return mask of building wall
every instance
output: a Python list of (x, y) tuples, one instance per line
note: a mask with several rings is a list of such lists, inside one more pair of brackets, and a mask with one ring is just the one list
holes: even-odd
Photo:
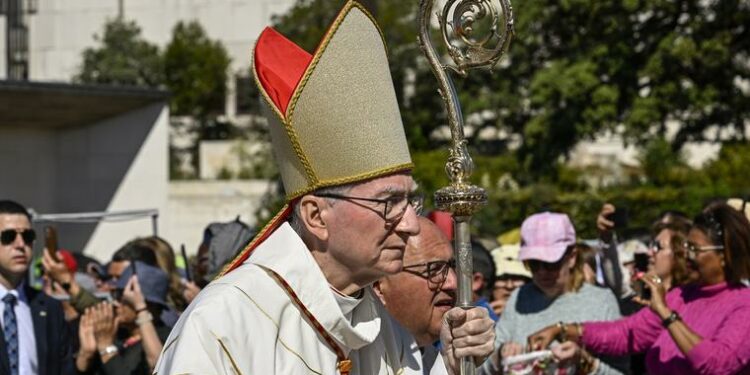
[[(85, 205), (84, 201), (106, 199), (102, 195), (111, 195), (102, 211), (113, 212), (130, 210), (155, 209), (160, 211), (159, 222), (160, 227), (168, 218), (166, 213), (168, 196), (168, 109), (164, 103), (146, 107), (94, 126), (88, 134), (80, 134), (78, 140), (89, 144), (90, 152), (86, 155), (76, 155), (69, 160), (71, 167), (79, 163), (73, 160), (80, 157), (80, 163), (88, 163), (90, 185), (86, 195), (74, 193), (81, 186), (73, 180), (67, 192), (79, 199), (78, 207)], [(153, 231), (150, 218), (143, 218), (138, 220), (100, 223), (93, 232), (84, 249), (84, 253), (105, 261), (122, 245), (135, 237), (152, 235)], [(64, 210), (76, 212), (72, 206), (76, 202), (64, 205)]]
[[(295, 1), (293, 0), (122, 0), (125, 19), (135, 21), (141, 28), (144, 39), (163, 47), (170, 41), (172, 28), (179, 21), (199, 20), (211, 38), (221, 40), (227, 49), (232, 60), (232, 72), (249, 69), (252, 48), (255, 39), (270, 21), (272, 15), (284, 13)], [(77, 71), (81, 63), (81, 53), (85, 48), (97, 45), (93, 35), (101, 35), (105, 21), (118, 15), (118, 0), (39, 0), (37, 13), (29, 17), (30, 37), (30, 79), (38, 81), (69, 81)], [(0, 41), (5, 39), (4, 18), (0, 17), (3, 26), (0, 30)], [(3, 68), (0, 72), (0, 78), (4, 78), (7, 72)], [(0, 44), (4, 59), (4, 42)]]
[[(153, 208), (165, 211), (167, 199), (168, 169), (167, 141), (168, 125), (168, 110), (165, 103), (157, 103), (96, 123), (70, 128), (12, 128), (0, 126), (0, 168), (11, 172), (0, 176), (0, 197), (19, 201), (40, 214), (94, 212)], [(129, 222), (105, 223), (98, 226), (94, 223), (57, 223), (60, 246), (75, 251), (81, 251), (104, 260), (123, 243), (134, 236), (151, 235), (151, 223), (148, 219)], [(38, 241), (37, 251), (44, 242)]]
[(159, 221), (163, 224), (163, 235), (173, 246), (177, 251), (181, 243), (185, 245), (187, 254), (195, 254), (202, 240), (203, 231), (207, 225), (213, 222), (224, 222), (233, 220), (238, 217), (252, 227), (256, 224), (255, 219), (255, 211), (259, 208), (263, 195), (271, 187), (269, 182), (260, 180), (232, 181), (174, 181), (170, 182), (167, 208), (168, 216)]
[(18, 201), (32, 207), (38, 211), (46, 211), (55, 209), (56, 204), (55, 187), (57, 180), (57, 171), (55, 167), (57, 139), (54, 132), (46, 129), (18, 128), (0, 127), (0, 170), (7, 172), (0, 174), (0, 197)]

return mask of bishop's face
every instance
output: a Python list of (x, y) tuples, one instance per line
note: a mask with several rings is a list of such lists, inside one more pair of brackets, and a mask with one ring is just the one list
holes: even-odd
[(349, 199), (338, 199), (330, 208), (326, 221), (329, 231), (328, 245), (329, 257), (350, 273), (350, 278), (361, 285), (370, 284), (384, 276), (398, 273), (403, 266), (404, 253), (408, 239), (420, 232), (415, 209), (408, 203), (400, 213), (398, 204), (404, 200), (415, 188), (415, 183), (409, 174), (396, 174), (371, 180), (354, 186), (346, 192), (346, 196), (375, 199), (392, 202), (396, 209), (385, 213), (385, 204), (372, 201)]

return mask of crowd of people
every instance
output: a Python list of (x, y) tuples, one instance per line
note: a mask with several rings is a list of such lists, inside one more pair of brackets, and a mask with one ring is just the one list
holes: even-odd
[[(44, 249), (37, 263), (32, 260), (32, 247), (37, 237), (29, 213), (22, 204), (3, 199), (0, 203), (0, 297), (5, 303), (0, 308), (4, 338), (0, 344), (0, 373), (17, 374), (79, 373), (84, 374), (149, 374), (153, 370), (164, 343), (179, 316), (200, 291), (253, 235), (250, 228), (238, 220), (227, 223), (213, 223), (207, 227), (197, 255), (189, 265), (189, 269), (178, 269), (174, 249), (165, 239), (156, 236), (133, 239), (116, 250), (109, 261), (103, 263), (82, 254), (60, 249)], [(37, 265), (41, 272), (34, 272)]]
[[(484, 308), (495, 323), (491, 356), (478, 368), (481, 374), (539, 373), (544, 374), (740, 374), (750, 370), (750, 349), (743, 340), (750, 331), (750, 224), (745, 213), (722, 202), (713, 202), (692, 220), (680, 212), (666, 212), (653, 223), (648, 244), (640, 239), (619, 241), (608, 217), (617, 208), (607, 203), (596, 219), (601, 235), (592, 247), (579, 239), (570, 218), (564, 213), (545, 212), (532, 215), (521, 224), (519, 244), (503, 245), (489, 252), (479, 240), (473, 243), (474, 273), (472, 287), (475, 304)], [(2, 363), (13, 374), (79, 373), (84, 374), (151, 374), (175, 323), (191, 302), (252, 238), (252, 230), (239, 221), (210, 224), (188, 270), (178, 268), (173, 247), (161, 237), (136, 238), (120, 247), (105, 264), (72, 251), (44, 249), (41, 258), (41, 290), (33, 289), (31, 248), (36, 238), (27, 209), (14, 201), (0, 201), (0, 294), (4, 333)], [(457, 284), (451, 239), (452, 228), (443, 224), (444, 213), (434, 212), (428, 217), (418, 217), (419, 232), (407, 241), (401, 270), (374, 281), (373, 295), (389, 314), (386, 323), (414, 338), (403, 345), (425, 363), (439, 362), (442, 320), (455, 303)], [(606, 257), (617, 264), (618, 272), (605, 272)], [(5, 328), (15, 324), (15, 339)]]

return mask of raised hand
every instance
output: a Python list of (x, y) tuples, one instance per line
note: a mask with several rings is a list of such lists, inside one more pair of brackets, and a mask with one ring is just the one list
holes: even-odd
[(57, 260), (50, 254), (49, 250), (45, 248), (43, 252), (42, 260), (42, 264), (46, 275), (56, 282), (61, 283), (71, 283), (74, 278), (73, 274), (70, 272), (64, 262)]
[(79, 338), (80, 344), (79, 353), (90, 355), (95, 354), (97, 349), (96, 344), (96, 339), (94, 333), (93, 307), (89, 307), (81, 317), (79, 323)]
[(118, 326), (118, 321), (114, 314), (113, 305), (106, 302), (98, 304), (91, 308), (92, 313), (91, 317), (93, 326), (97, 350), (101, 352), (103, 350), (114, 343)]
[(146, 302), (140, 287), (137, 276), (133, 274), (124, 288), (122, 298), (122, 302), (126, 303), (136, 311), (146, 308)]
[(572, 364), (576, 364), (579, 362), (581, 354), (581, 350), (580, 346), (576, 343), (571, 341), (565, 341), (564, 343), (555, 346), (550, 349), (556, 361), (564, 367), (568, 366)]
[(615, 212), (616, 210), (615, 206), (609, 203), (605, 203), (597, 217), (596, 224), (601, 239), (605, 241), (609, 241), (611, 237), (612, 229), (614, 229), (614, 223), (606, 218), (609, 215)]
[(528, 345), (529, 349), (533, 351), (542, 350), (546, 349), (550, 344), (560, 333), (560, 329), (558, 325), (550, 325), (528, 336)]

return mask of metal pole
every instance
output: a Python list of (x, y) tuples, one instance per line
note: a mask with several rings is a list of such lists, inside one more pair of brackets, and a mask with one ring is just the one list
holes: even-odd
[[(463, 117), (455, 86), (447, 72), (447, 68), (465, 77), (469, 69), (481, 67), (491, 68), (500, 58), (508, 46), (513, 33), (513, 22), (512, 11), (509, 0), (498, 0), (500, 9), (490, 0), (446, 0), (442, 10), (437, 16), (444, 41), (455, 66), (443, 66), (430, 39), (430, 25), (433, 0), (421, 0), (419, 11), (419, 43), (438, 81), (440, 94), (447, 112), (451, 135), (451, 144), (445, 170), (452, 183), (435, 192), (435, 202), (438, 209), (451, 212), (454, 222), (454, 254), (457, 266), (458, 290), (456, 306), (466, 309), (473, 307), (471, 284), (473, 279), (470, 218), (487, 202), (486, 192), (481, 188), (468, 182), (473, 170), (473, 162), (467, 150), (463, 127)], [(486, 17), (493, 22), (489, 29), (490, 35), (478, 40), (474, 34), (474, 23)], [(460, 371), (461, 375), (474, 375), (476, 371), (473, 358), (461, 358)], [(485, 48), (488, 44), (493, 47)]]
[(152, 228), (153, 236), (158, 236), (158, 213), (156, 213), (151, 216), (152, 220)]

